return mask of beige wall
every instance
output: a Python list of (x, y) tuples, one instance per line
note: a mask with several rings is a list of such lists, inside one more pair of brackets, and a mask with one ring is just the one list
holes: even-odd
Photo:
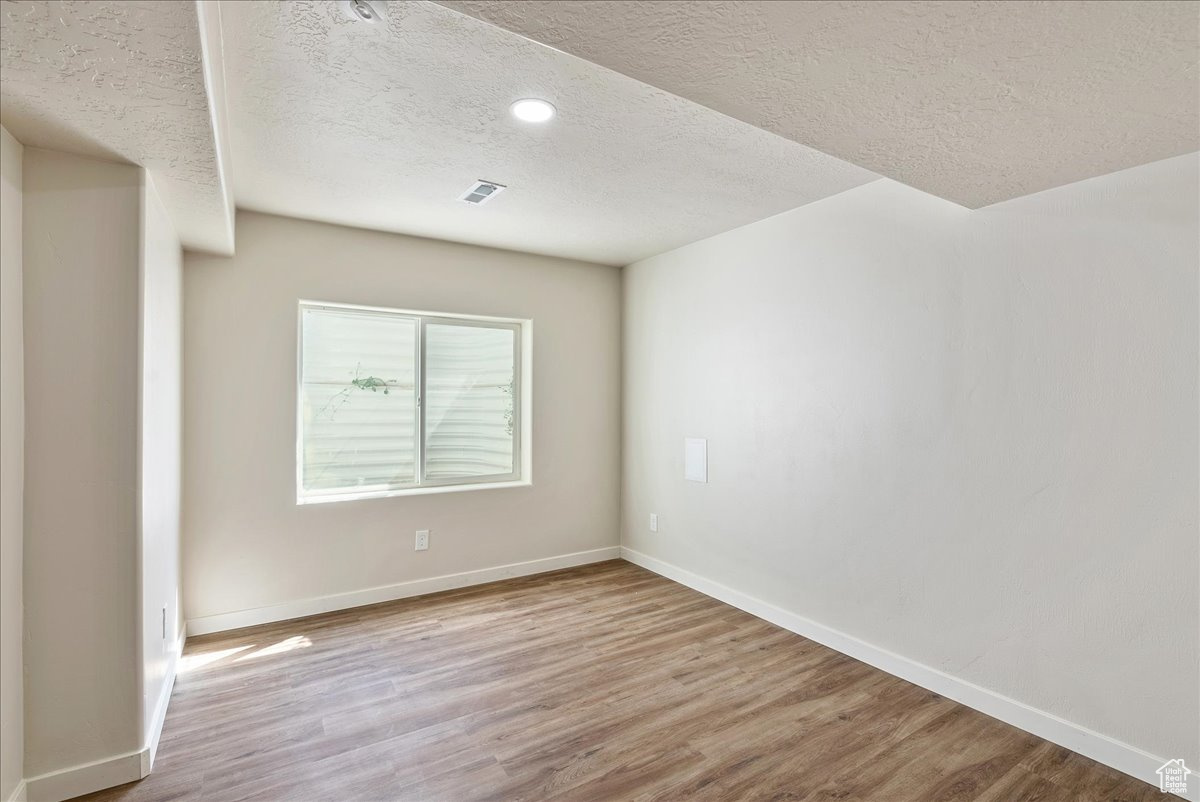
[(137, 637), (137, 494), (140, 169), (27, 147), (24, 165), (24, 322), (26, 415), (25, 486), (25, 641), (26, 777), (31, 777), (139, 749)]
[[(900, 655), (1163, 757), (1199, 762), (1200, 669), (1198, 567), (1198, 174), (1196, 154), (1125, 171), (971, 212), (890, 181), (880, 181), (633, 265), (624, 272), (623, 545)], [(683, 438), (708, 437), (709, 484), (683, 481)], [(659, 514), (659, 532), (648, 531), (651, 512)]]
[(22, 282), (22, 147), (4, 128), (0, 127), (0, 626), (0, 800), (8, 800), (22, 780), (24, 755), (22, 640), (23, 488), (24, 480), (23, 451), (24, 436)]
[(141, 228), (141, 302), (139, 555), (142, 680), (142, 743), (158, 736), (156, 731), (164, 713), (180, 647), (180, 513), (182, 422), (182, 255), (179, 239), (150, 176), (144, 173)]
[[(184, 581), (186, 617), (190, 619), (616, 545), (618, 541), (619, 411), (619, 270), (576, 262), (242, 212), (237, 218), (237, 253), (232, 259), (185, 253)], [(296, 302), (299, 298), (445, 312), (533, 319), (533, 486), (300, 506), (295, 503)], [(431, 529), (431, 549), (414, 553), (413, 538), (415, 529)]]

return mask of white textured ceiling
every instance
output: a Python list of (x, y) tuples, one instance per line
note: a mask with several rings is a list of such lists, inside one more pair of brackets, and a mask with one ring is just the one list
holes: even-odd
[[(221, 2), (235, 196), (239, 207), (292, 216), (557, 255), (610, 264), (623, 264), (816, 200), (877, 178), (871, 173), (611, 71), (434, 4), (392, 2), (388, 27), (348, 21), (331, 2)], [(544, 127), (518, 123), (507, 112), (512, 101), (533, 95), (555, 103), (560, 115)], [(508, 190), (480, 208), (456, 200), (477, 178), (507, 184)]]
[(1197, 69), (1200, 4), (1189, 2), (759, 2), (748, 0), (656, 0), (647, 3), (624, 0), (444, 0), (443, 4), (939, 196), (973, 208), (1200, 148), (1200, 78)]
[[(623, 264), (856, 186), (883, 174), (972, 208), (1200, 148), (1200, 82), (1197, 59), (1200, 5), (1194, 2), (733, 2), (572, 0), (392, 2), (388, 27), (350, 22), (327, 0), (37, 0), (0, 3), (0, 118), (23, 143), (136, 163), (151, 170), (187, 248), (231, 251), (233, 203), (262, 211), (618, 264)], [(558, 105), (561, 116), (544, 127), (521, 125), (506, 113), (511, 100), (543, 96)], [(510, 189), (482, 208), (455, 201), (476, 178), (505, 183)]]
[(23, 144), (139, 164), (153, 173), (156, 185), (186, 247), (221, 252), (232, 251), (232, 210), (224, 190), (205, 85), (197, 7), (194, 2), (162, 2), (157, 0), (70, 2), (5, 0), (0, 6), (0, 121)]

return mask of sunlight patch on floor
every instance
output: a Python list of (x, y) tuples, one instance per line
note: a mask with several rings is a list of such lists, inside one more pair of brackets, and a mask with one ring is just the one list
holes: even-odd
[(185, 654), (181, 659), (178, 670), (178, 674), (185, 674), (215, 663), (240, 652), (253, 648), (254, 644), (198, 654)]
[(297, 635), (274, 644), (236, 658), (234, 662), (239, 662), (256, 659), (261, 657), (285, 653), (296, 649), (309, 647), (313, 644), (309, 638), (303, 635)]

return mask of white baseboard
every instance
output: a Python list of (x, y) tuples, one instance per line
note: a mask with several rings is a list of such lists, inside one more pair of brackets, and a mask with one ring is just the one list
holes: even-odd
[(167, 679), (156, 703), (154, 718), (144, 747), (140, 750), (45, 774), (22, 781), (8, 802), (62, 802), (71, 798), (145, 778), (152, 769), (176, 676), (179, 653), (188, 634), (204, 634), (300, 617), (386, 601), (475, 585), (619, 558), (621, 550), (616, 546), (420, 580), (383, 587), (196, 619), (186, 622), (171, 658)]
[(187, 620), (188, 636), (206, 634), (298, 618), (437, 592), (449, 590), (620, 558), (621, 548), (614, 546), (530, 561), (417, 580), (363, 590), (295, 601), (264, 607), (196, 618)]
[(156, 702), (155, 713), (143, 749), (31, 778), (21, 784), (17, 790), (24, 790), (24, 796), (19, 798), (14, 795), (11, 802), (59, 802), (85, 794), (143, 779), (152, 769), (176, 676), (178, 662), (184, 640), (182, 632), (173, 648), (168, 667), (167, 678)]
[[(1156, 787), (1159, 782), (1156, 771), (1166, 760), (1005, 696), (880, 648), (791, 612), (676, 566), (622, 546), (622, 558), (725, 603), (922, 687), (1104, 764)], [(1200, 802), (1200, 785), (1194, 777), (1186, 799)]]
[(166, 680), (163, 685), (156, 703), (154, 716), (151, 723), (150, 730), (147, 734), (145, 747), (142, 751), (144, 758), (142, 769), (142, 777), (147, 776), (151, 772), (156, 755), (177, 673), (185, 637), (184, 633), (180, 633), (172, 646), (168, 661)]
[(85, 794), (142, 779), (142, 770), (145, 749), (26, 779), (26, 794), (29, 802), (60, 802)]

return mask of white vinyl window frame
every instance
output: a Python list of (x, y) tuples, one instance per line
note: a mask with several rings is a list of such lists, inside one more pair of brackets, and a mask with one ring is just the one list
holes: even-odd
[[(532, 486), (532, 431), (529, 423), (532, 418), (531, 388), (532, 384), (532, 320), (469, 315), (462, 315), (307, 300), (301, 299), (297, 309), (297, 359), (295, 420), (296, 442), (296, 481), (297, 505), (474, 490)], [(397, 485), (380, 485), (304, 491), (303, 369), (304, 365), (303, 318), (306, 309), (394, 316), (415, 320), (417, 328), (415, 361), (416, 385), (416, 482)], [(514, 332), (513, 381), (513, 471), (507, 474), (433, 479), (426, 478), (425, 445), (426, 328), (427, 324), (506, 329)]]

